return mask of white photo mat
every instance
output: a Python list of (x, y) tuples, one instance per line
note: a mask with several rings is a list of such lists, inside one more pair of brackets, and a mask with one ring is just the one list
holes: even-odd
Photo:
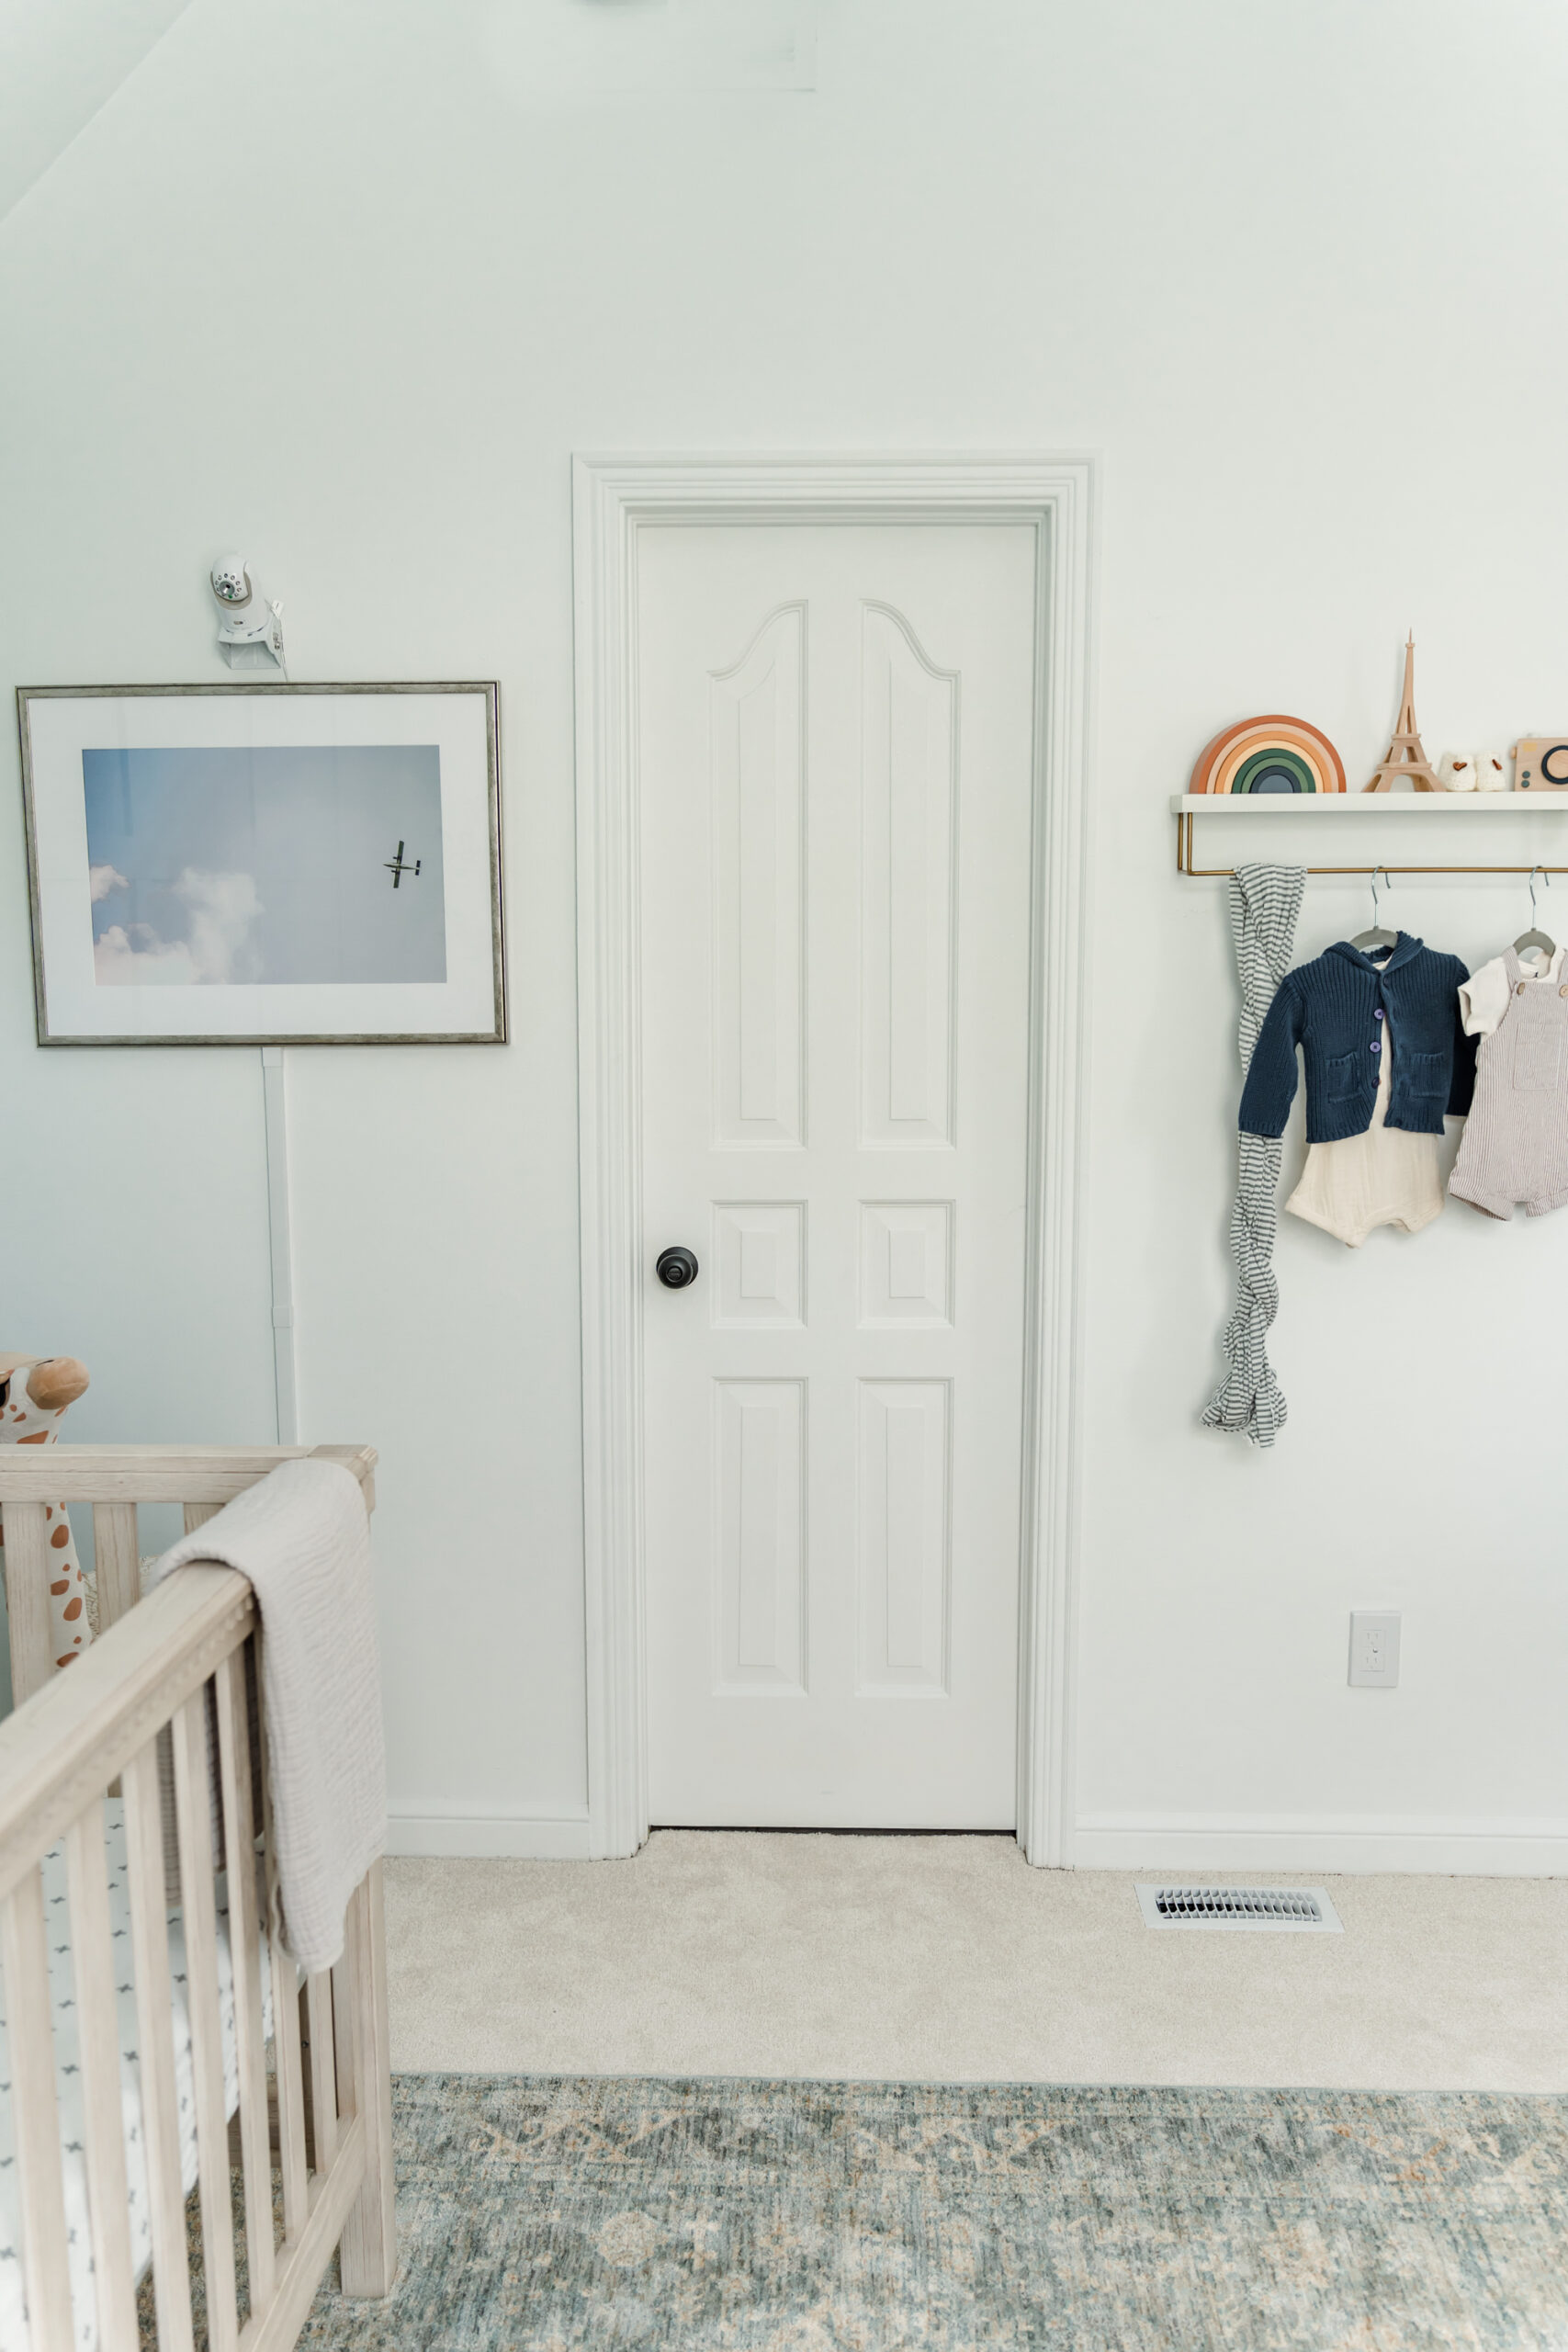
[[(17, 689), (39, 1044), (500, 1043), (506, 1037), (501, 895), (496, 688), (489, 684)], [(373, 759), (375, 746), (420, 751), (439, 783), (438, 857), (425, 844), (426, 873), (398, 876), (402, 905), (436, 918), (442, 978), (270, 979), (240, 978), (102, 981), (101, 941), (96, 942), (84, 753), (170, 754), (297, 752), (316, 764), (338, 752)], [(394, 822), (374, 856), (378, 888), (390, 891), (399, 830)], [(355, 851), (355, 876), (371, 860)], [(302, 841), (301, 861), (318, 853)]]

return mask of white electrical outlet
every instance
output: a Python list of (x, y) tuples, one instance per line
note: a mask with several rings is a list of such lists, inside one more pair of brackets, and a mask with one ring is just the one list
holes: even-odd
[(1348, 1682), (1353, 1687), (1393, 1690), (1399, 1682), (1401, 1617), (1398, 1611), (1356, 1611), (1351, 1613)]

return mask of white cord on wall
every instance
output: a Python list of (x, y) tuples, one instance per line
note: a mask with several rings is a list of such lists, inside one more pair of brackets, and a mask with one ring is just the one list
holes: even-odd
[(291, 1216), (288, 1129), (287, 1063), (285, 1047), (261, 1047), (265, 1137), (271, 1283), (271, 1300), (277, 1443), (293, 1444), (299, 1442), (291, 1247)]

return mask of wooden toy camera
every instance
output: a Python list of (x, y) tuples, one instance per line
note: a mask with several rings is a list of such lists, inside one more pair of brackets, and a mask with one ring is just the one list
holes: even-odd
[(1541, 796), (1568, 797), (1568, 733), (1558, 736), (1522, 739), (1511, 748), (1515, 765), (1514, 788), (1517, 791), (1530, 791)]

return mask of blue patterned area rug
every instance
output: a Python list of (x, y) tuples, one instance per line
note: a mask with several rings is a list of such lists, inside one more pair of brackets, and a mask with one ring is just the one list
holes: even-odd
[(1049, 2347), (1055, 2352), (1207, 2352), (1207, 2347), (1311, 2347), (1311, 2352), (1455, 2352), (1455, 2347), (1568, 2348), (1568, 2100), (1524, 2096), (411, 2075), (394, 2083), (402, 2275), (386, 2304), (352, 2303), (323, 2289), (299, 2341), (316, 2352), (894, 2352)]

